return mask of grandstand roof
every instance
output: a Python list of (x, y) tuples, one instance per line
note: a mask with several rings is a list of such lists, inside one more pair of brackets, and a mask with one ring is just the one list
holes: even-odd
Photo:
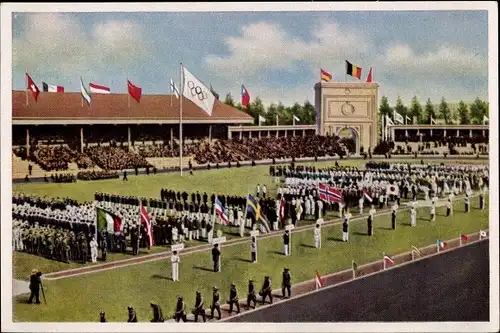
[[(92, 95), (92, 102), (89, 107), (85, 102), (82, 107), (82, 98), (79, 92), (58, 93), (41, 92), (36, 103), (31, 94), (28, 94), (28, 106), (26, 102), (26, 91), (12, 91), (12, 121), (14, 125), (69, 124), (106, 124), (110, 123), (119, 124), (179, 124), (179, 108), (180, 100), (170, 95), (143, 95), (139, 104), (130, 97), (130, 108), (128, 94), (98, 94)], [(203, 110), (189, 100), (183, 97), (183, 123), (190, 124), (195, 124), (205, 123), (209, 124), (220, 123), (234, 124), (253, 123), (253, 118), (244, 112), (223, 103), (217, 100), (214, 106), (212, 116), (208, 116)]]

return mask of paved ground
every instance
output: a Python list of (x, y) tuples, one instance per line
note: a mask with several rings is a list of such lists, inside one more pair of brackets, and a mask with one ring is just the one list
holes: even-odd
[(400, 321), (489, 321), (489, 241), (482, 241), (438, 255), (423, 259), (412, 264), (393, 269), (361, 279), (274, 305), (261, 310), (252, 311), (226, 319), (232, 322), (330, 322), (383, 321), (387, 322)]
[(13, 297), (24, 294), (29, 293), (30, 293), (29, 286), (29, 282), (26, 281), (13, 279), (12, 290), (13, 294), (12, 295)]

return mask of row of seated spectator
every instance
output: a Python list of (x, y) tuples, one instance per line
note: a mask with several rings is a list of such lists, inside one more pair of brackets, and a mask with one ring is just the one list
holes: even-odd
[[(161, 157), (169, 158), (174, 157), (179, 157), (180, 153), (179, 144), (174, 141), (171, 147), (170, 141), (163, 144), (154, 144), (148, 145), (144, 144), (140, 145), (135, 145), (136, 151), (142, 156), (146, 158)], [(183, 143), (183, 155), (188, 156), (195, 155), (205, 143), (201, 142), (195, 142), (193, 143)]]
[(82, 171), (78, 172), (77, 177), (77, 179), (82, 180), (92, 180), (111, 179), (115, 179), (119, 178), (119, 174), (115, 171), (99, 170), (97, 171), (94, 170), (90, 171)]
[(118, 170), (136, 168), (143, 168), (151, 166), (144, 157), (128, 150), (129, 149), (118, 147), (106, 147), (99, 146), (93, 147), (85, 148), (85, 152), (100, 168), (107, 170)]
[(474, 143), (479, 145), (480, 143), (487, 144), (489, 141), (489, 137), (481, 135), (473, 135), (472, 137), (468, 135), (462, 135), (457, 137), (456, 135), (447, 135), (447, 136), (435, 134), (433, 136), (427, 135), (422, 135), (422, 137), (415, 135), (409, 134), (407, 137), (402, 131), (397, 133), (394, 139), (398, 142), (439, 142), (443, 144), (450, 143), (465, 145)]
[(60, 171), (68, 169), (68, 163), (76, 163), (79, 168), (84, 169), (90, 168), (94, 166), (94, 164), (91, 159), (87, 156), (69, 148), (65, 145), (60, 145), (58, 146), (36, 146), (31, 150), (30, 159), (38, 164), (46, 171)]

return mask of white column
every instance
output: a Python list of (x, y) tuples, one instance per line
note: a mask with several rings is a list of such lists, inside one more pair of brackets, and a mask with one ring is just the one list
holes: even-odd
[(30, 152), (30, 139), (29, 130), (27, 127), (26, 132), (26, 150), (27, 158), (29, 158)]
[(261, 136), (261, 132), (262, 132), (259, 128), (258, 133), (258, 137), (260, 140)]
[(240, 130), (239, 137), (240, 141), (242, 138), (242, 132), (244, 131)]
[(472, 135), (472, 129), (470, 129), (469, 132), (469, 136), (471, 139)]
[(249, 131), (249, 138), (252, 138), (252, 131)]
[(286, 128), (285, 131), (285, 137), (287, 137), (288, 132)]
[(304, 128), (303, 130), (303, 137), (307, 136), (306, 135), (306, 132)]
[(443, 135), (445, 138), (447, 136), (447, 132), (445, 128), (444, 130)]
[(132, 148), (131, 143), (131, 130), (129, 125), (128, 128), (128, 142), (129, 152)]
[(270, 137), (270, 130), (268, 130), (268, 134), (267, 137)]
[(80, 130), (80, 136), (81, 150), (82, 155), (84, 151), (84, 142), (83, 131), (83, 127), (81, 127)]
[(459, 129), (457, 129), (456, 136), (458, 139), (459, 135)]
[(172, 126), (170, 129), (170, 148), (173, 149), (173, 145), (174, 143), (173, 144), (174, 139), (173, 128)]
[(209, 136), (209, 142), (211, 142), (211, 137), (212, 129), (212, 125), (209, 125), (209, 133), (208, 138)]

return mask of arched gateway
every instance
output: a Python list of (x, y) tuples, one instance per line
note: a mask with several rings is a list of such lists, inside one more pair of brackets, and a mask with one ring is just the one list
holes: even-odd
[[(370, 146), (372, 150), (377, 145), (378, 121), (377, 115), (378, 109), (378, 84), (374, 83), (334, 82), (322, 82), (315, 85), (315, 104), (317, 117), (316, 122), (318, 129), (318, 134), (323, 135), (339, 135), (342, 139), (347, 148), (354, 146), (355, 153), (360, 153), (361, 146), (366, 152)], [(348, 143), (354, 141), (354, 145)]]

